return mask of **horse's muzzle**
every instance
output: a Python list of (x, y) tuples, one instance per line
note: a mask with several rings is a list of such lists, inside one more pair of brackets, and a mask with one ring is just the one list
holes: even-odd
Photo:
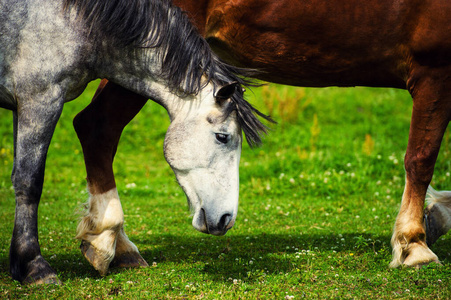
[(225, 213), (218, 219), (213, 219), (209, 217), (203, 207), (199, 212), (194, 215), (193, 222), (193, 226), (199, 231), (207, 234), (211, 234), (216, 236), (220, 236), (225, 235), (230, 228), (234, 226), (234, 219), (232, 213)]

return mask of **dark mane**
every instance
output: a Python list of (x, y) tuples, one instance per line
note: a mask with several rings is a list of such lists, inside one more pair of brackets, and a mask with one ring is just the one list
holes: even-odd
[[(249, 70), (233, 67), (223, 62), (214, 54), (205, 40), (191, 23), (186, 15), (180, 8), (173, 6), (171, 0), (110, 0), (106, 1), (92, 0), (63, 0), (65, 9), (75, 8), (89, 29), (89, 34), (97, 39), (108, 40), (118, 46), (131, 46), (139, 48), (156, 48), (162, 59), (162, 74), (158, 74), (166, 80), (170, 89), (182, 95), (196, 94), (206, 85), (202, 81), (202, 76), (207, 75), (207, 82), (212, 82), (216, 88), (236, 80), (241, 86), (256, 86), (250, 80), (243, 78), (250, 75)], [(244, 99), (242, 91), (238, 88), (232, 99), (235, 104), (239, 122), (249, 144), (252, 146), (261, 144), (260, 134), (266, 133), (267, 127), (261, 123), (257, 116), (272, 121), (269, 117), (264, 115), (257, 110)]]

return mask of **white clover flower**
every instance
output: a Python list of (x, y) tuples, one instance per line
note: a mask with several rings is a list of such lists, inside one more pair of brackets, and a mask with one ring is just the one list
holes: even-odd
[(134, 183), (130, 183), (126, 185), (126, 188), (129, 189), (136, 188), (136, 184)]

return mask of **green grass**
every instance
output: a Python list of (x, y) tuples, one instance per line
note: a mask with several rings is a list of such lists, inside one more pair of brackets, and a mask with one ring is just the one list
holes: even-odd
[[(8, 253), (14, 218), (14, 195), (10, 180), (13, 153), (11, 112), (0, 110), (0, 299), (28, 299), (137, 299), (141, 298), (210, 299), (300, 299), (350, 298), (367, 299), (449, 299), (451, 295), (451, 235), (444, 236), (431, 248), (443, 262), (443, 267), (431, 266), (418, 270), (405, 268), (393, 269), (387, 268), (391, 258), (390, 236), (399, 206), (404, 184), (403, 158), (407, 141), (412, 100), (404, 90), (362, 88), (344, 89), (335, 88), (319, 89), (295, 88), (271, 85), (247, 93), (249, 100), (264, 112), (270, 112), (279, 123), (264, 140), (263, 147), (252, 150), (244, 145), (240, 171), (240, 208), (235, 227), (222, 237), (204, 235), (193, 230), (184, 194), (163, 157), (163, 140), (169, 121), (165, 110), (151, 101), (124, 132), (115, 161), (115, 172), (125, 214), (125, 230), (152, 267), (132, 270), (115, 269), (101, 278), (85, 260), (79, 250), (79, 242), (74, 239), (77, 220), (75, 212), (87, 199), (84, 165), (81, 149), (72, 126), (72, 118), (89, 102), (97, 84), (92, 84), (79, 99), (67, 104), (57, 128), (49, 151), (44, 189), (39, 210), (39, 235), (43, 254), (57, 271), (64, 284), (59, 286), (23, 286), (9, 278)], [(450, 189), (450, 132), (446, 131), (433, 182), (437, 189)]]

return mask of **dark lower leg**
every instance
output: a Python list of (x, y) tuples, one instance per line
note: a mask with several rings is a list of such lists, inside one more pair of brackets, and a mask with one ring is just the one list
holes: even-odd
[(10, 252), (10, 269), (13, 279), (17, 280), (23, 283), (59, 283), (56, 277), (56, 273), (44, 259), (41, 254), (38, 240), (37, 221), (37, 205), (18, 204), (16, 207), (15, 222), (11, 243)]
[[(50, 140), (55, 125), (61, 111), (55, 106), (54, 119), (42, 120), (42, 115), (38, 111), (43, 107), (36, 107), (28, 111), (24, 109), (21, 116), (14, 114), (14, 166), (11, 178), (14, 187), (16, 199), (15, 220), (10, 250), (10, 270), (13, 278), (23, 283), (32, 283), (36, 284), (47, 283), (59, 283), (55, 272), (42, 256), (38, 239), (38, 207), (40, 200), (44, 178), (45, 161)], [(39, 121), (44, 122), (38, 133), (30, 124), (39, 126)]]
[(83, 149), (86, 168), (88, 185), (92, 194), (107, 192), (116, 186), (112, 166), (113, 161), (121, 134), (124, 128), (135, 116), (141, 109), (147, 101), (147, 99), (110, 82), (106, 83), (102, 80), (102, 84), (91, 103), (74, 118), (74, 126)]

